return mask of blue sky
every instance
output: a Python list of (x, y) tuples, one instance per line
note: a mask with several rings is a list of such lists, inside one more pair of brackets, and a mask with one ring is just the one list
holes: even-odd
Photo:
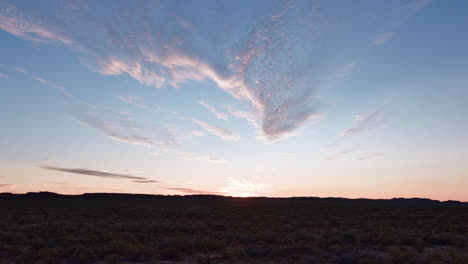
[(0, 1), (0, 75), (2, 123), (0, 134), (0, 191), (21, 192), (47, 190), (61, 193), (118, 192), (165, 194), (209, 193), (238, 196), (330, 196), (384, 198), (397, 197), (425, 197), (444, 200), (453, 199), (468, 201), (467, 140), (468, 58), (467, 1), (231, 1), (72, 1)]

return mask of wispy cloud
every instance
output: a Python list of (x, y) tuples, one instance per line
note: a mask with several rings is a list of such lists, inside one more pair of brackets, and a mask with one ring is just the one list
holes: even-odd
[(237, 141), (242, 140), (242, 137), (238, 134), (223, 128), (220, 128), (206, 123), (193, 118), (187, 118), (190, 120), (194, 123), (198, 125), (202, 128), (211, 133), (219, 137), (224, 140), (231, 141)]
[(134, 180), (131, 182), (138, 183), (160, 183), (160, 181), (154, 180)]
[[(64, 9), (61, 14), (68, 14), (72, 19), (67, 20), (57, 17), (55, 27), (28, 17), (11, 5), (2, 9), (3, 23), (7, 31), (17, 36), (37, 42), (56, 42), (68, 44), (79, 54), (81, 61), (91, 69), (105, 75), (128, 75), (141, 84), (158, 88), (171, 86), (181, 89), (193, 82), (216, 87), (247, 105), (249, 114), (236, 113), (255, 127), (258, 139), (269, 143), (299, 134), (308, 125), (319, 121), (323, 117), (321, 100), (318, 94), (323, 73), (327, 69), (319, 63), (327, 60), (326, 53), (317, 52), (314, 45), (328, 40), (326, 34), (317, 34), (330, 30), (330, 25), (342, 20), (340, 8), (330, 10), (326, 16), (313, 16), (304, 14), (316, 14), (317, 5), (301, 5), (288, 1), (283, 5), (271, 7), (264, 15), (245, 14), (245, 23), (232, 24), (227, 32), (224, 23), (211, 26), (209, 34), (205, 34), (200, 31), (213, 17), (226, 21), (235, 21), (234, 12), (229, 12), (219, 3), (201, 3), (212, 5), (205, 12), (186, 14), (175, 5), (170, 4), (162, 6), (147, 2), (141, 4), (138, 16), (132, 12), (124, 12), (126, 3), (120, 3), (120, 8), (108, 10), (109, 14), (104, 17), (100, 15), (99, 11), (108, 7), (98, 2), (93, 9), (88, 8), (77, 15), (76, 8)], [(392, 22), (381, 28), (379, 34), (370, 41), (367, 35), (365, 40), (374, 46), (382, 45), (395, 34), (397, 28), (427, 5), (430, 0), (414, 0), (390, 12)], [(341, 78), (349, 78), (357, 62), (350, 62), (335, 74)], [(217, 119), (227, 119), (228, 115), (203, 101), (198, 102), (216, 115)], [(230, 140), (235, 140), (220, 129), (199, 123), (205, 129)], [(59, 32), (65, 32), (74, 38), (72, 40)], [(32, 25), (39, 25), (40, 30), (36, 30)], [(245, 32), (241, 34), (231, 34), (234, 32)], [(40, 23), (30, 23), (36, 20)]]
[(206, 134), (202, 131), (195, 130), (193, 131), (186, 132), (181, 136), (178, 138), (181, 140), (190, 141), (196, 138), (204, 136)]
[(179, 152), (177, 153), (180, 159), (196, 161), (203, 161), (211, 163), (222, 164), (230, 163), (228, 161), (208, 156), (194, 155), (196, 154), (185, 152)]
[(8, 75), (1, 73), (0, 74), (0, 78), (7, 78), (8, 76)]
[[(87, 108), (72, 112), (72, 116), (76, 119), (78, 123), (92, 127), (97, 129), (110, 139), (134, 145), (139, 145), (169, 154), (174, 154), (181, 159), (187, 160), (200, 161), (219, 164), (225, 164), (229, 163), (228, 161), (209, 156), (190, 153), (181, 151), (181, 147), (179, 142), (174, 136), (173, 131), (166, 126), (154, 126), (150, 129), (151, 135), (147, 132), (148, 130), (134, 123), (130, 117), (125, 113), (106, 110), (92, 109)], [(182, 139), (202, 136), (205, 134), (201, 131), (192, 131), (185, 137), (180, 138)], [(238, 136), (234, 134), (230, 135), (222, 129), (222, 132), (215, 130), (227, 139), (234, 139)], [(135, 183), (150, 183), (146, 181), (138, 181)], [(161, 155), (157, 152), (152, 152), (153, 155)], [(190, 118), (182, 118), (184, 119), (191, 120)]]
[(130, 104), (132, 104), (139, 108), (146, 109), (148, 109), (148, 106), (143, 104), (138, 103), (138, 97), (130, 96), (125, 97), (123, 96), (115, 96), (120, 100), (121, 100)]
[[(247, 28), (240, 28), (236, 31), (249, 32), (244, 36), (230, 36), (221, 25), (213, 25), (213, 29), (209, 35), (200, 36), (198, 23), (205, 23), (207, 18), (212, 16), (219, 17), (230, 16), (230, 12), (218, 13), (224, 8), (210, 8), (203, 14), (197, 14), (190, 20), (180, 16), (175, 20), (167, 16), (174, 13), (170, 4), (154, 11), (154, 6), (148, 3), (143, 5), (148, 13), (142, 13), (137, 17), (117, 11), (125, 8), (113, 10), (114, 14), (103, 19), (93, 13), (95, 9), (88, 9), (76, 17), (76, 8), (62, 11), (76, 18), (61, 24), (74, 39), (73, 41), (62, 34), (58, 27), (45, 28), (41, 26), (33, 27), (42, 23), (31, 23), (21, 15), (14, 15), (18, 10), (11, 6), (3, 11), (5, 28), (14, 35), (37, 42), (58, 42), (69, 44), (82, 55), (82, 61), (93, 70), (105, 75), (116, 75), (127, 74), (142, 84), (159, 88), (170, 85), (178, 88), (189, 82), (204, 82), (212, 83), (235, 99), (248, 102), (256, 116), (257, 129), (260, 139), (273, 142), (281, 138), (296, 135), (299, 129), (319, 114), (318, 100), (315, 95), (318, 87), (318, 74), (314, 59), (302, 60), (304, 56), (311, 55), (296, 52), (295, 48), (308, 44), (301, 42), (303, 34), (309, 34), (311, 26), (307, 23), (300, 23), (286, 18), (295, 16), (298, 9), (292, 3), (271, 10), (271, 15), (259, 19), (254, 16)], [(227, 115), (203, 102), (202, 105), (212, 112), (220, 119), (228, 119)], [(225, 132), (201, 125), (226, 139)], [(207, 46), (201, 47), (197, 44), (200, 37), (204, 38)], [(79, 22), (83, 24), (91, 23), (93, 26), (83, 31)], [(295, 59), (299, 59), (308, 63), (294, 64)], [(315, 21), (316, 25), (326, 21)], [(135, 32), (136, 26), (142, 30)], [(220, 38), (224, 43), (219, 43)]]
[(349, 154), (359, 151), (359, 149), (347, 149), (349, 150), (344, 150), (336, 153), (327, 157), (327, 160), (335, 160), (342, 159), (346, 158)]
[(386, 26), (385, 30), (377, 35), (371, 42), (371, 46), (378, 46), (383, 44), (389, 40), (395, 35), (395, 31), (402, 25), (408, 21), (408, 20), (419, 12), (431, 2), (431, 0), (411, 0), (413, 1), (408, 1), (405, 5), (401, 6), (397, 9), (393, 15), (392, 21)]
[(70, 45), (74, 42), (60, 31), (60, 30), (52, 25), (47, 25), (42, 21), (38, 20), (34, 20), (26, 16), (14, 6), (2, 4), (0, 7), (0, 28), (20, 38), (26, 39), (38, 43), (60, 43)]
[(259, 119), (259, 115), (260, 114), (249, 111), (242, 111), (236, 110), (230, 106), (229, 105), (228, 109), (232, 115), (238, 118), (247, 120), (257, 131), (259, 134), (263, 134), (262, 133), (260, 129)]
[(20, 67), (14, 67), (14, 69), (20, 72), (27, 74), (27, 71), (24, 69)]
[(357, 115), (353, 121), (353, 125), (351, 128), (347, 129), (342, 133), (342, 137), (350, 136), (371, 130), (376, 128), (383, 124), (383, 121), (381, 115), (381, 109), (378, 109), (371, 112), (363, 114)]
[(359, 157), (358, 160), (366, 160), (377, 157), (383, 155), (379, 153), (373, 153), (363, 156)]
[[(323, 117), (323, 115), (314, 113), (302, 112), (301, 113), (297, 113), (289, 118), (288, 118), (287, 122), (278, 122), (277, 118), (278, 119), (283, 119), (278, 116), (272, 116), (270, 120), (266, 124), (271, 125), (267, 128), (269, 133), (260, 134), (257, 138), (262, 140), (266, 143), (269, 144), (273, 142), (295, 136), (300, 133), (301, 133), (304, 128), (304, 124), (308, 122), (312, 123), (320, 121)], [(265, 120), (263, 126), (263, 131), (265, 131)]]
[(129, 117), (122, 113), (118, 113), (110, 111), (98, 111), (93, 109), (93, 111), (89, 110), (71, 113), (79, 123), (84, 124), (97, 129), (109, 138), (118, 141), (130, 144), (143, 146), (151, 148), (171, 147), (172, 148), (179, 145), (178, 141), (173, 136), (167, 128), (163, 126), (158, 126), (152, 129), (154, 133), (150, 136), (148, 132), (141, 127), (136, 125)]
[(224, 113), (220, 111), (215, 108), (204, 102), (199, 100), (198, 103), (206, 108), (216, 116), (216, 118), (226, 120), (228, 120), (228, 116)]
[(358, 62), (354, 61), (341, 67), (336, 74), (337, 77), (340, 78), (346, 79), (350, 77), (357, 63)]
[(377, 35), (377, 37), (373, 40), (372, 45), (374, 46), (378, 46), (383, 44), (390, 39), (391, 39), (394, 33), (392, 32), (385, 32)]
[[(273, 116), (266, 124), (264, 120), (263, 127), (261, 124), (261, 115), (260, 115), (254, 111), (244, 111), (234, 110), (231, 106), (229, 109), (231, 114), (236, 117), (247, 120), (255, 129), (257, 134), (257, 139), (262, 140), (266, 144), (270, 144), (273, 142), (295, 136), (300, 133), (301, 133), (305, 126), (303, 126), (305, 122), (311, 124), (317, 122), (323, 118), (322, 114), (309, 113), (305, 118), (302, 115), (294, 116), (287, 122), (282, 124), (276, 122), (278, 121), (274, 119), (280, 119), (285, 118), (280, 116)], [(269, 133), (265, 133), (265, 124), (269, 125), (268, 130)], [(277, 128), (271, 124), (280, 125), (285, 126), (281, 128)]]
[(151, 69), (142, 66), (140, 62), (128, 62), (110, 57), (112, 58), (102, 59), (98, 61), (98, 67), (97, 71), (102, 74), (107, 75), (119, 75), (125, 72), (139, 82), (148, 86), (153, 86), (160, 89), (165, 82), (165, 78), (152, 71)]
[(42, 84), (49, 87), (56, 89), (62, 93), (64, 95), (68, 97), (72, 97), (74, 96), (63, 87), (59, 85), (55, 84), (37, 76), (29, 72), (23, 68), (19, 67), (14, 67), (14, 69), (34, 79), (38, 81)]
[(188, 188), (163, 188), (167, 190), (177, 191), (182, 193), (191, 194), (207, 194), (214, 195), (218, 195), (221, 193), (208, 191), (199, 190)]
[(78, 168), (66, 168), (48, 165), (42, 164), (40, 167), (47, 170), (51, 170), (65, 172), (69, 173), (86, 175), (91, 176), (106, 178), (117, 179), (126, 179), (136, 181), (143, 181), (147, 182), (149, 181), (155, 183), (160, 181), (157, 181), (153, 180), (143, 177), (126, 174), (122, 174), (103, 171)]
[(7, 177), (0, 177), (0, 180), (7, 179), (9, 178)]
[(13, 187), (16, 185), (12, 184), (0, 184), (0, 188), (3, 187)]
[[(337, 146), (351, 136), (370, 131), (379, 127), (384, 124), (384, 119), (382, 115), (384, 107), (381, 107), (370, 112), (356, 115), (352, 122), (352, 126), (341, 133), (340, 137), (333, 142), (321, 148), (322, 151), (328, 151)], [(339, 153), (329, 156), (327, 159), (331, 160), (343, 158), (345, 154), (356, 151), (356, 149), (352, 149), (350, 150), (346, 150), (341, 153)]]
[(327, 160), (333, 161), (334, 160), (348, 159), (359, 160), (365, 160), (370, 159), (376, 157), (380, 155), (380, 153), (374, 152), (364, 147), (358, 147), (360, 148), (355, 148), (343, 150), (331, 155), (327, 157)]
[(49, 83), (45, 80), (36, 76), (32, 76), (34, 79), (44, 84), (45, 84)]
[(204, 133), (201, 131), (191, 131), (189, 134), (189, 135), (191, 138), (195, 137), (199, 137), (204, 136)]
[(296, 156), (296, 152), (283, 152), (280, 154), (287, 156)]

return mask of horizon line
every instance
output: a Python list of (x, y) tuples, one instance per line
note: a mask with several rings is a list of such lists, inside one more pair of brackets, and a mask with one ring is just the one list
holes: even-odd
[(16, 193), (10, 192), (0, 192), (0, 196), (4, 194), (20, 195), (35, 194), (46, 193), (58, 195), (63, 196), (80, 196), (88, 194), (100, 194), (111, 195), (115, 194), (120, 195), (130, 195), (153, 196), (178, 196), (182, 197), (197, 196), (212, 196), (228, 198), (241, 199), (257, 198), (278, 199), (310, 198), (323, 199), (335, 199), (358, 200), (372, 200), (370, 201), (389, 200), (387, 201), (400, 199), (409, 200), (415, 199), (422, 200), (426, 200), (443, 203), (446, 202), (451, 202), (468, 203), (468, 201), (452, 200), (454, 199), (444, 200), (440, 200), (428, 198), (420, 197), (403, 197), (381, 198), (367, 198), (363, 197), (357, 198), (330, 196), (323, 197), (317, 196), (289, 196), (285, 197), (273, 196), (233, 196), (218, 194), (206, 194), (201, 193), (185, 194), (151, 194), (139, 193), (117, 192), (86, 192), (79, 194), (66, 194), (54, 192), (46, 191), (39, 191), (35, 192)]

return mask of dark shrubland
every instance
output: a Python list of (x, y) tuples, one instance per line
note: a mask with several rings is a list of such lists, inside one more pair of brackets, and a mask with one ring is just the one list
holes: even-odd
[(389, 264), (408, 263), (425, 264), (448, 263), (459, 264), (468, 263), (468, 204), (456, 202), (440, 202), (423, 199), (366, 200), (302, 198), (279, 199), (259, 198), (235, 198), (212, 196), (162, 196), (107, 194), (87, 194), (79, 196), (62, 196), (50, 193), (37, 193), (24, 195), (0, 194), (0, 263), (149, 263), (161, 261), (192, 263), (230, 263), (235, 262), (252, 263), (314, 263)]

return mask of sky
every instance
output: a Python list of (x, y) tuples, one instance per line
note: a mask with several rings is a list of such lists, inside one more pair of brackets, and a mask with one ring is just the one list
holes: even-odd
[(88, 1), (84, 0), (10, 1), (0, 0), (0, 192), (18, 193), (48, 191), (66, 194), (101, 192), (160, 194), (206, 194), (283, 197), (298, 196), (366, 198), (421, 197), (442, 200), (468, 201), (468, 30), (468, 2), (460, 0), (330, 1), (211, 1), (207, 0), (135, 1)]

